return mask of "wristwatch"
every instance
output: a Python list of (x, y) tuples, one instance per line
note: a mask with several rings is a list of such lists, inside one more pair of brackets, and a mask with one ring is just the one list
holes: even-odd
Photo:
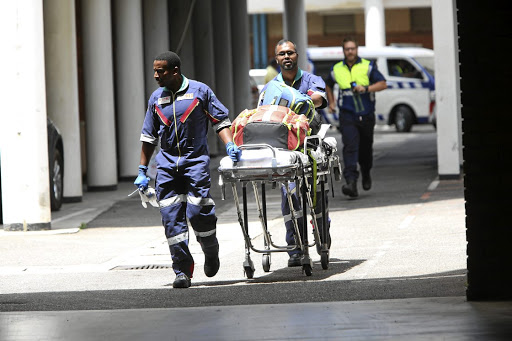
[(369, 92), (369, 86), (365, 86), (364, 89), (365, 87), (365, 92)]

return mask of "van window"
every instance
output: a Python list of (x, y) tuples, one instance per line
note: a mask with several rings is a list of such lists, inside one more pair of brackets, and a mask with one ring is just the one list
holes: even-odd
[(388, 59), (387, 64), (390, 77), (391, 76), (399, 77), (412, 78), (422, 79), (423, 77), (420, 71), (415, 68), (410, 62), (404, 59), (396, 58), (398, 59)]
[(425, 69), (430, 75), (435, 76), (434, 70), (435, 70), (434, 62), (434, 58), (432, 57), (414, 57), (415, 60), (425, 68)]

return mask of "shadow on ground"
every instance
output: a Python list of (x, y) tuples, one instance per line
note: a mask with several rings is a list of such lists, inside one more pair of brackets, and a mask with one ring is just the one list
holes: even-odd
[[(217, 281), (213, 287), (210, 283), (193, 282), (193, 286), (188, 289), (170, 289), (170, 284), (160, 289), (69, 292), (10, 294), (0, 296), (0, 311), (49, 311), (72, 310), (135, 309), (243, 305), (346, 301), (433, 297), (452, 297), (465, 295), (466, 269), (411, 277), (367, 279), (354, 281), (320, 281), (316, 271), (310, 279), (299, 273), (292, 274), (287, 268), (282, 272), (287, 274), (288, 280), (284, 278), (266, 281), (261, 279), (238, 281)], [(325, 271), (336, 271), (334, 267)]]

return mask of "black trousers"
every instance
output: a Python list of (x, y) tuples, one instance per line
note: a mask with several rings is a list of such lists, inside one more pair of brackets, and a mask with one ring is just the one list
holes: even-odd
[(346, 182), (357, 181), (359, 174), (357, 165), (359, 164), (361, 172), (369, 172), (373, 165), (373, 139), (375, 123), (375, 114), (371, 113), (360, 116), (354, 113), (342, 111), (340, 115), (340, 131), (342, 136), (343, 148), (342, 152), (344, 165), (343, 174)]

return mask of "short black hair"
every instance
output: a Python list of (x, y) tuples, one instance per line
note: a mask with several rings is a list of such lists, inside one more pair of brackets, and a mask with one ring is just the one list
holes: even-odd
[(166, 51), (156, 56), (154, 60), (162, 61), (166, 61), (167, 63), (167, 67), (168, 69), (172, 69), (175, 67), (181, 68), (181, 61), (178, 55), (174, 52), (170, 51)]
[(295, 43), (292, 41), (285, 39), (283, 39), (279, 41), (276, 45), (275, 50), (275, 54), (277, 51), (277, 47), (282, 45), (286, 43), (290, 43), (293, 44), (295, 51), (295, 52), (297, 51), (297, 47)]
[(344, 38), (341, 45), (344, 48), (345, 43), (350, 42), (354, 42), (357, 48), (359, 45), (357, 41), (354, 37), (349, 36), (349, 37)]

